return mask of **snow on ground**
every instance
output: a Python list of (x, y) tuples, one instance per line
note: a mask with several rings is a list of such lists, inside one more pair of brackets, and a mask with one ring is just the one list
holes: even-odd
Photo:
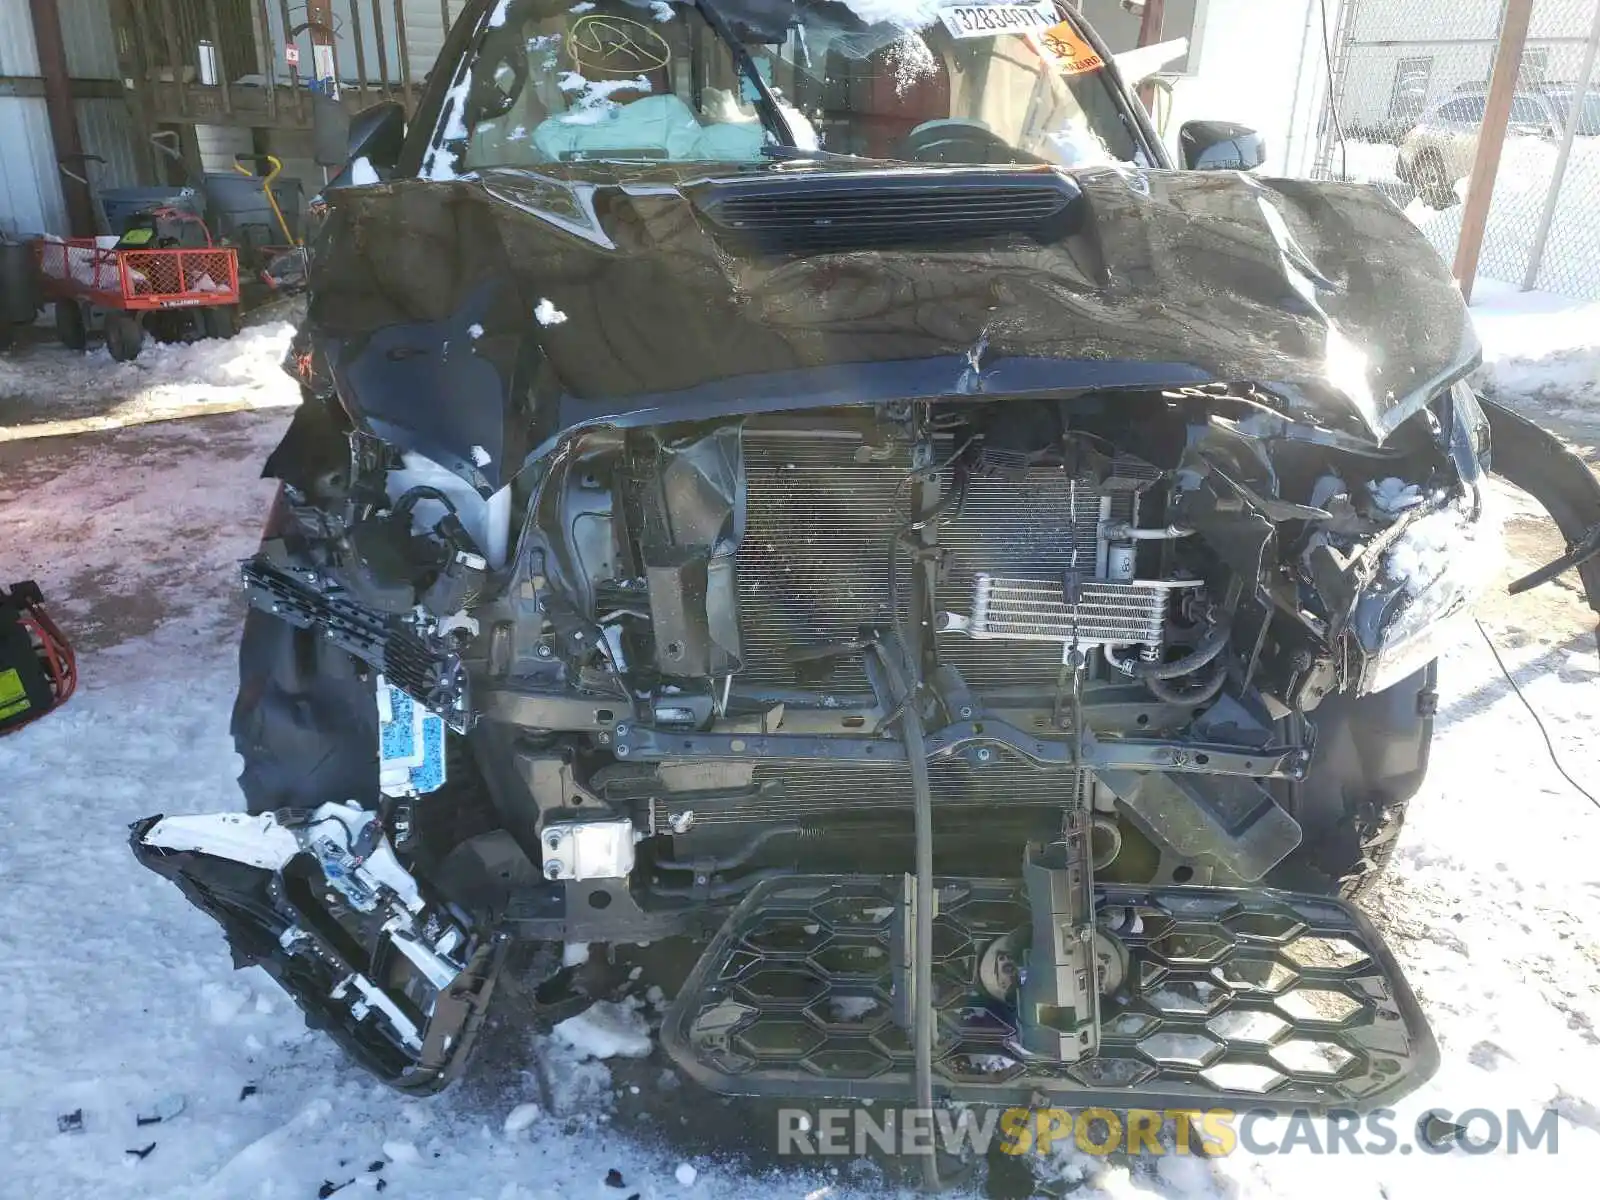
[(207, 339), (189, 344), (164, 344), (147, 337), (142, 353), (130, 363), (115, 363), (103, 345), (93, 345), (88, 352), (73, 351), (53, 341), (22, 347), (0, 357), (0, 440), (17, 434), (4, 427), (28, 426), (30, 434), (40, 432), (39, 426), (60, 425), (65, 432), (107, 427), (199, 412), (294, 406), (300, 400), (297, 385), (280, 369), (294, 327), (282, 319), (248, 327), (231, 340)]
[(1576, 301), (1540, 292), (1521, 293), (1513, 286), (1481, 278), (1475, 286), (1471, 313), (1485, 352), (1480, 384), (1493, 395), (1555, 415), (1595, 417), (1600, 409), (1600, 302)]
[(1352, 182), (1369, 183), (1398, 183), (1397, 164), (1398, 145), (1384, 142), (1372, 143), (1348, 138), (1342, 145), (1336, 142), (1332, 150), (1331, 165), (1341, 178)]

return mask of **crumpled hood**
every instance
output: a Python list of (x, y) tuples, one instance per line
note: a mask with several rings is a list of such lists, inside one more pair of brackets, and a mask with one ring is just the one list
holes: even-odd
[[(1291, 416), (1379, 441), (1438, 390), (1476, 365), (1480, 349), (1456, 287), (1434, 251), (1393, 205), (1369, 187), (1210, 173), (1097, 169), (1060, 176), (1073, 204), (1069, 227), (1047, 239), (1001, 233), (942, 245), (831, 250), (810, 255), (754, 255), (733, 248), (703, 202), (723, 182), (665, 167), (620, 176), (577, 167), (549, 175), (499, 170), (452, 183), (409, 182), (336, 191), (314, 257), (307, 331), (354, 417), (489, 488), (499, 486), (532, 447), (579, 422), (647, 423), (753, 410), (916, 397), (1001, 396), (1115, 387), (1176, 387), (1217, 381), (1258, 383), (1279, 394)], [(808, 168), (807, 177), (870, 182), (863, 172)], [(981, 168), (1000, 184), (1037, 169)], [(937, 180), (942, 169), (877, 172)]]

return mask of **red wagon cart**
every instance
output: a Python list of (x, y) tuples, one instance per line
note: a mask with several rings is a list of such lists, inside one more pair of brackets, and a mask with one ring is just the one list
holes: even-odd
[(94, 237), (59, 240), (43, 239), (35, 242), (42, 296), (57, 303), (57, 328), (63, 343), (80, 350), (86, 344), (88, 331), (98, 314), (103, 312), (105, 341), (114, 360), (129, 361), (139, 354), (146, 318), (161, 321), (157, 334), (171, 335), (183, 310), (193, 310), (203, 336), (230, 337), (238, 330), (239, 281), (237, 252), (232, 248), (210, 245), (200, 247), (139, 249), (105, 247)]

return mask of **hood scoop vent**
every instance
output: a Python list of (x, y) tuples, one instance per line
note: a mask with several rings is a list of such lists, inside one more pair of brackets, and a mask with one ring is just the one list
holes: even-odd
[(1047, 169), (1016, 171), (989, 170), (826, 173), (712, 181), (686, 189), (719, 240), (731, 252), (743, 255), (806, 254), (918, 244), (946, 244), (1011, 235), (1052, 242), (1074, 231), (1078, 221), (1080, 191), (1071, 179)]

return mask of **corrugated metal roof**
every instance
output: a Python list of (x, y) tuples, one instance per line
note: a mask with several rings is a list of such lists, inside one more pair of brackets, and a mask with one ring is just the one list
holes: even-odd
[(69, 230), (56, 167), (43, 98), (0, 97), (0, 228), (17, 237), (47, 232), (65, 235)]
[(28, 0), (0, 0), (0, 75), (35, 76), (39, 74), (37, 51), (31, 23)]

